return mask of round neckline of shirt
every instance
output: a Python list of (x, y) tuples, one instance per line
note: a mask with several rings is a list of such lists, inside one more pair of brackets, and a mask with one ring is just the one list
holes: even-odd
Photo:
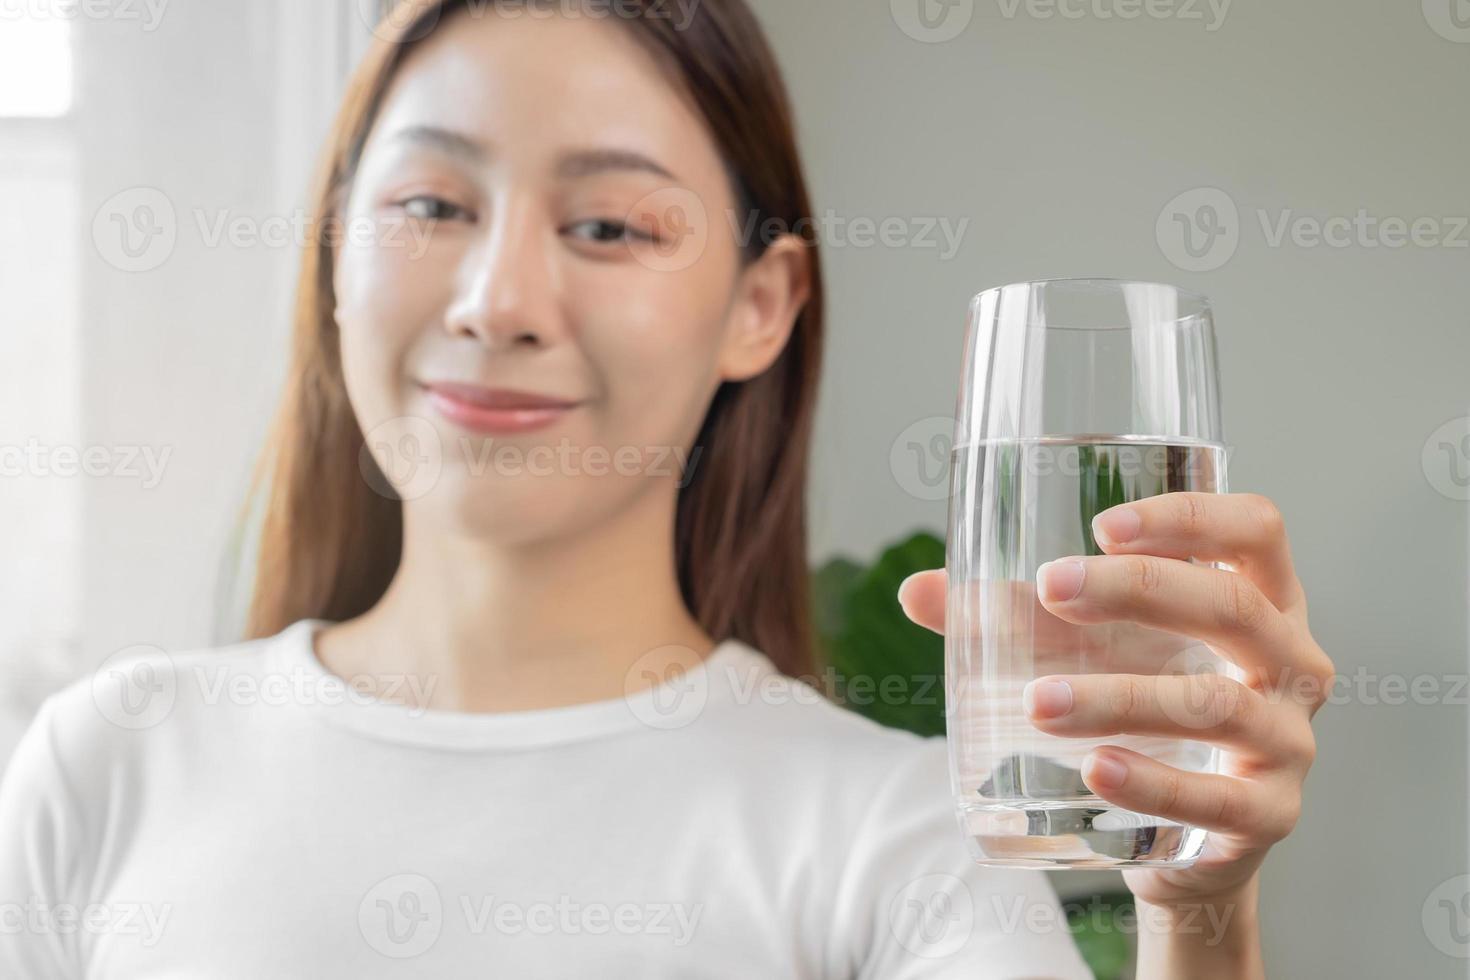
[(277, 650), (287, 670), (302, 673), (318, 696), (302, 705), (309, 713), (338, 728), (381, 741), (430, 748), (470, 750), (528, 750), (634, 732), (654, 734), (681, 730), (696, 722), (714, 705), (730, 699), (729, 667), (754, 657), (758, 669), (775, 671), (763, 655), (733, 637), (719, 642), (699, 664), (681, 678), (682, 694), (662, 684), (626, 697), (549, 708), (495, 713), (472, 713), (419, 708), (376, 699), (353, 691), (346, 680), (327, 669), (314, 650), (314, 635), (330, 623), (320, 619), (302, 619), (286, 628), (278, 638)]

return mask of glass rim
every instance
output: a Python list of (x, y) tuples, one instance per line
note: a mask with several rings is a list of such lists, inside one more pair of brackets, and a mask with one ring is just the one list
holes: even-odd
[[(1208, 326), (1212, 318), (1212, 304), (1206, 295), (1171, 283), (1115, 277), (1057, 277), (1044, 279), (1020, 281), (989, 287), (975, 294), (971, 301), (972, 311), (985, 296), (997, 295), (1006, 290), (1022, 287), (1070, 286), (1085, 287), (1115, 287), (1119, 293), (1122, 286), (1143, 286), (1170, 291), (1193, 308), (1189, 313), (1167, 320), (1150, 321), (1147, 325), (1156, 328), (1179, 327), (1202, 321)], [(1028, 316), (1028, 326), (1049, 330), (1102, 332), (1135, 329), (1136, 325), (1127, 323), (1089, 326), (1055, 323), (1037, 324)]]

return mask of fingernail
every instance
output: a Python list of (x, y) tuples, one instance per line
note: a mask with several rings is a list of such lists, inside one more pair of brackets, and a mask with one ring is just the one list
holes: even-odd
[(1091, 789), (1115, 789), (1123, 785), (1128, 775), (1128, 768), (1124, 763), (1110, 756), (1095, 754), (1088, 757), (1083, 775), (1084, 781)]
[(1095, 539), (1102, 545), (1127, 543), (1137, 537), (1141, 529), (1141, 519), (1136, 510), (1128, 507), (1115, 507), (1093, 517), (1092, 527)]
[(1044, 601), (1062, 602), (1076, 598), (1082, 590), (1085, 571), (1081, 562), (1073, 560), (1060, 560), (1046, 563), (1039, 568), (1038, 578), (1041, 597)]
[(919, 573), (912, 573), (903, 580), (898, 588), (897, 597), (901, 606), (906, 605), (906, 592), (909, 588), (912, 581), (916, 578)]
[(1063, 716), (1071, 710), (1073, 703), (1073, 692), (1069, 684), (1060, 680), (1037, 679), (1028, 683), (1023, 691), (1023, 709), (1032, 717), (1047, 719)]

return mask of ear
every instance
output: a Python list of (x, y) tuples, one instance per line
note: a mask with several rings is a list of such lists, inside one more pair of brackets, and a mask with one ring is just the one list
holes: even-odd
[(721, 380), (744, 381), (762, 374), (776, 361), (788, 342), (796, 321), (811, 295), (812, 252), (804, 240), (793, 234), (785, 234), (773, 241), (761, 257), (742, 270), (729, 316), (727, 335), (720, 356), (719, 367)]

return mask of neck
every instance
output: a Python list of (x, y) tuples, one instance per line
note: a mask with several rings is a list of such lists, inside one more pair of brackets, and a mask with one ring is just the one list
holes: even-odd
[(670, 664), (702, 659), (715, 645), (688, 612), (679, 590), (674, 548), (675, 485), (661, 480), (610, 519), (594, 521), (568, 536), (507, 545), (451, 532), (412, 507), (405, 507), (403, 554), (395, 578), (379, 603), (359, 618), (323, 630), (316, 639), (318, 656), (329, 670), (351, 677), (418, 677), (427, 708), (460, 711), (528, 710), (622, 697), (634, 664), (663, 676)]

